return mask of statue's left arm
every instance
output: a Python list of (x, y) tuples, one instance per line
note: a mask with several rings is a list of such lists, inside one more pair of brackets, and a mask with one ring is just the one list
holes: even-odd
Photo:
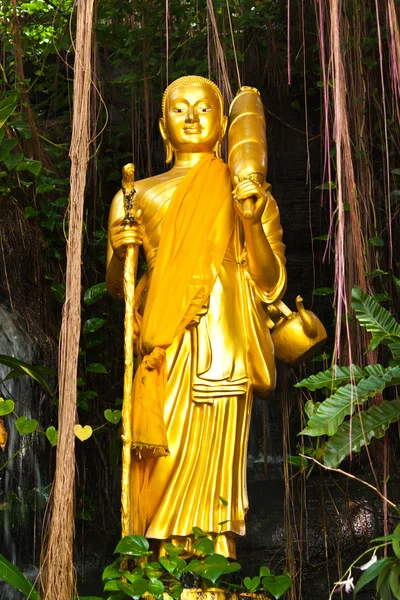
[[(269, 184), (261, 185), (251, 180), (244, 180), (237, 185), (234, 191), (234, 197), (236, 209), (241, 218), (245, 238), (247, 269), (262, 296), (264, 301), (270, 303), (282, 297), (286, 288), (285, 247), (282, 241), (282, 231), (277, 204), (269, 190)], [(243, 218), (243, 200), (250, 197), (257, 199), (253, 205), (253, 219), (247, 219)]]

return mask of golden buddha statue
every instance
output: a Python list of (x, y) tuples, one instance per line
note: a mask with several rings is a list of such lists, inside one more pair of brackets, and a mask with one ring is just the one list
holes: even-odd
[[(109, 245), (106, 282), (109, 291), (115, 298), (122, 298), (125, 253), (128, 246), (142, 244), (149, 269), (137, 286), (135, 296), (135, 325), (136, 345), (141, 361), (133, 386), (130, 531), (159, 541), (158, 551), (162, 554), (165, 541), (183, 542), (190, 552), (192, 527), (199, 527), (216, 539), (216, 551), (228, 557), (235, 557), (235, 538), (245, 533), (245, 516), (248, 506), (246, 487), (246, 455), (253, 391), (264, 397), (275, 385), (274, 351), (266, 321), (265, 306), (281, 299), (286, 287), (284, 248), (278, 208), (266, 182), (266, 144), (249, 139), (249, 121), (236, 119), (229, 164), (241, 167), (232, 173), (220, 157), (220, 148), (228, 123), (220, 90), (212, 81), (196, 76), (179, 78), (168, 86), (163, 98), (160, 130), (172, 168), (165, 173), (136, 182), (135, 202), (137, 222), (131, 226), (124, 225), (124, 193), (118, 191), (112, 203), (109, 220)], [(258, 115), (253, 119), (265, 140), (265, 121)], [(242, 88), (257, 96), (256, 102), (260, 103), (258, 92), (250, 88)]]

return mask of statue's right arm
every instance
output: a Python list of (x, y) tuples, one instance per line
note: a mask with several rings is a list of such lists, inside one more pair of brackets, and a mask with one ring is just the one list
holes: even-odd
[(126, 247), (130, 245), (140, 245), (142, 241), (140, 226), (135, 224), (133, 227), (124, 227), (122, 223), (125, 215), (123, 194), (121, 189), (115, 196), (112, 202), (110, 210), (108, 226), (108, 242), (107, 253), (106, 276), (106, 283), (107, 289), (111, 296), (118, 299), (123, 299), (123, 278)]
[(123, 281), (124, 259), (119, 257), (114, 251), (111, 239), (112, 234), (111, 227), (116, 220), (124, 217), (124, 200), (122, 190), (120, 190), (115, 196), (112, 202), (109, 215), (108, 228), (107, 256), (106, 269), (106, 284), (108, 292), (115, 298), (122, 299), (123, 297)]

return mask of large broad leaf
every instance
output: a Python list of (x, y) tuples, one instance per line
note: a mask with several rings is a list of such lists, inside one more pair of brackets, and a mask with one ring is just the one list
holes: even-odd
[(386, 557), (376, 562), (369, 567), (361, 576), (357, 582), (354, 591), (354, 596), (366, 585), (372, 581), (385, 569), (391, 566), (395, 561), (397, 565), (397, 560), (392, 557)]
[(297, 383), (294, 387), (305, 387), (311, 391), (324, 388), (335, 389), (341, 385), (347, 383), (351, 380), (357, 381), (361, 378), (366, 376), (367, 372), (357, 365), (343, 366), (343, 367), (335, 365), (327, 370), (311, 376)]
[[(53, 393), (48, 383), (42, 374), (40, 367), (35, 367), (16, 358), (6, 355), (0, 355), (0, 364), (2, 364), (13, 369), (13, 373), (12, 377), (27, 375), (41, 384), (45, 391), (50, 395)], [(6, 377), (10, 378), (10, 374)]]
[(14, 111), (17, 107), (18, 103), (19, 94), (12, 94), (0, 101), (0, 129), (9, 117)]
[(400, 418), (400, 399), (389, 401), (384, 401), (379, 405), (373, 406), (367, 410), (355, 415), (352, 420), (350, 433), (350, 422), (348, 421), (342, 424), (336, 433), (328, 442), (325, 449), (324, 462), (329, 467), (336, 468), (345, 457), (349, 456), (350, 450), (354, 452), (360, 451), (361, 447), (369, 444), (373, 437), (379, 438), (382, 437), (389, 426)]
[(114, 553), (120, 553), (138, 557), (149, 556), (153, 553), (149, 551), (149, 543), (144, 537), (137, 535), (131, 535), (125, 537), (121, 539), (116, 548)]
[(391, 350), (396, 357), (400, 358), (400, 325), (389, 311), (380, 306), (381, 305), (357, 286), (352, 289), (352, 306), (361, 325), (365, 327), (372, 335), (372, 339), (370, 345), (371, 348), (375, 348), (381, 343), (388, 345)]
[(306, 428), (300, 433), (304, 435), (317, 436), (326, 434), (330, 436), (334, 435), (346, 416), (353, 414), (356, 406), (363, 403), (370, 397), (372, 397), (381, 392), (387, 387), (400, 384), (400, 367), (396, 367), (387, 369), (383, 376), (372, 375), (360, 381), (357, 386), (350, 384), (338, 389), (332, 396), (321, 403), (316, 411), (310, 418)]
[(24, 594), (28, 598), (31, 600), (40, 600), (40, 597), (30, 582), (20, 570), (1, 555), (0, 556), (0, 578)]
[(221, 575), (232, 573), (241, 569), (239, 564), (235, 562), (229, 562), (223, 555), (216, 554), (207, 557), (204, 561), (193, 560), (188, 564), (184, 570), (195, 575), (199, 575), (215, 584), (215, 583)]

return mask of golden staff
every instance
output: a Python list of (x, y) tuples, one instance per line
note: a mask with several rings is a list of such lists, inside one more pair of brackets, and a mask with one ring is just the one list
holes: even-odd
[[(139, 248), (138, 244), (130, 244), (126, 250), (123, 281), (123, 287), (125, 303), (124, 332), (124, 357), (125, 361), (122, 418), (122, 440), (123, 444), (122, 457), (121, 525), (123, 538), (130, 534), (130, 484), (131, 454), (132, 392), (134, 369), (133, 345), (134, 339), (133, 325), (134, 321), (134, 295), (136, 272), (138, 260)], [(134, 209), (134, 199), (136, 192), (134, 185), (134, 176), (135, 168), (133, 164), (129, 163), (122, 168), (122, 188), (124, 199), (125, 218), (121, 223), (126, 227), (133, 227), (136, 223)]]

